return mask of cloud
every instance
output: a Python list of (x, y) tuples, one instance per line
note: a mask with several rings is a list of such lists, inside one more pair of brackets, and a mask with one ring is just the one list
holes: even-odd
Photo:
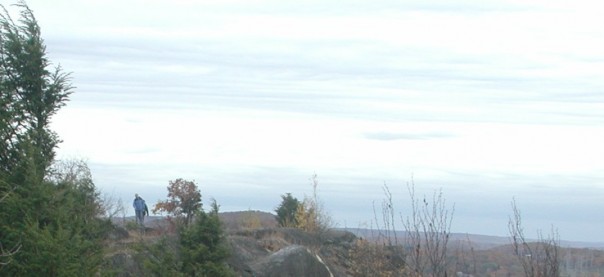
[[(292, 16), (286, 14), (300, 9), (315, 9), (313, 5), (294, 5), (269, 1), (245, 13), (233, 3), (222, 5), (196, 3), (192, 1), (181, 5), (223, 10), (206, 21), (205, 17), (188, 25), (171, 19), (170, 13), (166, 13), (167, 26), (138, 17), (118, 23), (103, 21), (102, 27), (104, 31), (94, 35), (55, 36), (47, 40), (51, 51), (67, 70), (74, 70), (75, 82), (83, 99), (95, 104), (102, 103), (115, 107), (207, 109), (242, 109), (343, 117), (355, 117), (371, 120), (393, 120), (531, 122), (552, 121), (534, 114), (560, 107), (554, 102), (566, 102), (570, 97), (580, 105), (563, 106), (557, 120), (576, 124), (582, 118), (574, 116), (563, 117), (572, 109), (587, 113), (594, 108), (584, 109), (595, 97), (576, 97), (576, 91), (597, 91), (598, 83), (581, 74), (599, 71), (583, 65), (583, 61), (570, 58), (579, 72), (563, 65), (558, 52), (568, 53), (577, 44), (591, 45), (584, 35), (578, 42), (559, 46), (553, 43), (554, 50), (544, 52), (540, 40), (535, 38), (525, 24), (540, 30), (547, 24), (528, 21), (531, 15), (511, 9), (503, 2), (460, 1), (453, 4), (434, 1), (419, 4), (390, 2), (362, 6), (357, 2), (339, 8), (368, 11), (363, 17), (357, 17), (343, 11), (339, 17), (320, 13), (310, 18), (302, 11)], [(486, 17), (475, 14), (465, 14), (463, 10), (496, 10), (500, 8), (506, 11)], [(160, 7), (172, 5), (155, 2), (149, 8), (151, 14), (164, 11)], [(569, 31), (563, 28), (558, 35), (548, 34), (547, 39), (569, 37)], [(398, 7), (385, 16), (377, 11), (382, 6)], [(452, 35), (438, 22), (446, 22), (456, 31)], [(529, 46), (516, 44), (524, 37), (531, 38)], [(447, 9), (456, 12), (443, 14), (430, 12)], [(326, 3), (317, 6), (338, 6), (342, 3)], [(525, 102), (533, 102), (542, 106), (536, 109)], [(551, 15), (545, 18), (548, 22), (554, 20)], [(412, 13), (413, 9), (421, 9), (421, 13)]]
[[(583, 79), (559, 78), (540, 73), (549, 66), (521, 57), (511, 59), (505, 55), (460, 53), (446, 48), (423, 48), (415, 46), (402, 47), (363, 40), (333, 39), (322, 41), (311, 38), (290, 39), (277, 37), (268, 40), (256, 39), (185, 39), (185, 43), (173, 43), (160, 37), (143, 39), (102, 37), (94, 39), (77, 37), (65, 39), (50, 39), (52, 52), (67, 70), (74, 70), (75, 83), (82, 98), (94, 104), (105, 103), (114, 107), (185, 108), (197, 109), (204, 108), (244, 109), (307, 114), (319, 113), (326, 116), (357, 117), (372, 120), (418, 119), (444, 121), (487, 121), (519, 122), (528, 121), (543, 122), (544, 116), (534, 117), (535, 112), (548, 107), (560, 107), (554, 102), (567, 103), (571, 100), (577, 104), (562, 108), (557, 121), (579, 123), (582, 118), (575, 116), (564, 117), (562, 113), (570, 114), (570, 109), (588, 114), (592, 108), (582, 109), (600, 98), (596, 92), (597, 82), (582, 82)], [(535, 105), (524, 105), (531, 102), (541, 105), (534, 110)], [(515, 110), (514, 114), (507, 116), (509, 110)]]
[(363, 134), (366, 139), (375, 140), (389, 141), (394, 140), (421, 140), (442, 139), (451, 138), (455, 136), (453, 134), (445, 133), (404, 133), (382, 132), (371, 132)]

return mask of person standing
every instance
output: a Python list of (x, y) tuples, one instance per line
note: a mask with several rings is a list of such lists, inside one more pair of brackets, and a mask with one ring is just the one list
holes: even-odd
[(144, 225), (144, 217), (147, 213), (148, 216), (148, 209), (144, 199), (143, 199), (137, 194), (135, 194), (135, 198), (133, 202), (133, 206), (135, 210), (137, 224), (142, 225)]

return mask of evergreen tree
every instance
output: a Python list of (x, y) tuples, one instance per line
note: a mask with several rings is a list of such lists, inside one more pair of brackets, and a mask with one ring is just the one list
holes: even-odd
[(182, 264), (178, 256), (179, 252), (178, 250), (179, 246), (177, 239), (174, 237), (162, 236), (158, 241), (152, 244), (145, 244), (142, 240), (133, 248), (138, 252), (135, 256), (136, 261), (141, 265), (142, 269), (141, 275), (148, 276), (170, 276), (172, 277), (187, 276), (181, 272)]
[(69, 81), (69, 74), (63, 72), (59, 65), (50, 71), (50, 63), (46, 57), (46, 49), (41, 35), (40, 28), (32, 12), (22, 0), (16, 6), (21, 9), (20, 17), (17, 22), (13, 21), (5, 7), (0, 5), (3, 11), (0, 15), (0, 107), (0, 169), (9, 172), (19, 165), (19, 161), (23, 159), (28, 147), (31, 146), (35, 149), (28, 158), (32, 158), (40, 179), (54, 158), (54, 150), (59, 140), (57, 136), (49, 127), (51, 117), (62, 107), (66, 104), (68, 97), (72, 92), (72, 87)]
[(274, 211), (277, 213), (277, 219), (279, 226), (284, 227), (295, 227), (299, 224), (296, 219), (296, 213), (298, 209), (301, 204), (299, 200), (291, 195), (291, 193), (287, 193), (286, 195), (281, 195), (282, 201), (278, 208)]
[(100, 209), (98, 194), (91, 179), (77, 179), (69, 181), (43, 181), (36, 186), (36, 190), (28, 195), (35, 200), (30, 201), (18, 193), (13, 194), (1, 215), (12, 220), (0, 223), (0, 227), (7, 240), (21, 244), (21, 250), (14, 255), (12, 262), (0, 270), (14, 276), (91, 276), (96, 273), (102, 261), (102, 243), (111, 226), (110, 221), (98, 217), (103, 213)]
[(230, 276), (234, 275), (233, 271), (227, 266), (226, 261), (230, 254), (222, 226), (218, 214), (218, 206), (215, 200), (212, 203), (212, 210), (207, 213), (200, 210), (197, 218), (192, 225), (185, 228), (181, 231), (180, 236), (181, 253), (183, 264), (183, 272), (190, 276)]
[(0, 247), (20, 247), (18, 251), (0, 263), (0, 275), (7, 276), (94, 276), (102, 257), (101, 241), (110, 223), (99, 219), (98, 195), (91, 178), (77, 178), (69, 180), (52, 179), (49, 169), (54, 160), (56, 146), (59, 142), (58, 136), (49, 128), (50, 119), (66, 102), (71, 92), (70, 76), (57, 67), (51, 70), (38, 24), (31, 10), (22, 1), (15, 5), (20, 11), (19, 20), (13, 21), (5, 7), (0, 4), (0, 194), (3, 198), (0, 210)]

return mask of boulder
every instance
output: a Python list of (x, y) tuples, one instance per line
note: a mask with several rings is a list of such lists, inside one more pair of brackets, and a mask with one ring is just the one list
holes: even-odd
[(275, 277), (305, 276), (326, 277), (334, 277), (328, 267), (318, 255), (314, 254), (306, 247), (298, 245), (290, 245), (268, 256), (252, 266), (256, 276)]

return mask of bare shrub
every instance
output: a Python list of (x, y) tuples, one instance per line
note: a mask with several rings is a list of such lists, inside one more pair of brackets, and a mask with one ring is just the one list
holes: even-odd
[(358, 240), (350, 251), (350, 256), (353, 261), (352, 271), (359, 276), (407, 276), (407, 271), (405, 263), (404, 245), (399, 244), (395, 220), (395, 211), (393, 198), (388, 186), (385, 183), (382, 188), (385, 197), (381, 203), (381, 211), (379, 214), (374, 201), (373, 206), (375, 230), (375, 235), (372, 227), (372, 240)]
[(477, 275), (477, 261), (475, 248), (473, 243), (467, 234), (465, 240), (460, 240), (455, 250), (454, 258), (455, 260), (455, 271), (458, 276), (464, 276), (464, 274), (471, 276)]
[(103, 211), (105, 217), (110, 218), (114, 218), (120, 216), (125, 219), (126, 209), (121, 198), (117, 198), (114, 194), (104, 193), (100, 201), (101, 206), (101, 210)]
[(520, 262), (527, 277), (553, 277), (560, 276), (560, 249), (559, 236), (557, 232), (553, 227), (547, 237), (544, 237), (541, 231), (538, 231), (538, 239), (534, 242), (529, 242), (525, 236), (523, 227), (521, 214), (514, 199), (512, 203), (513, 216), (509, 220), (508, 227), (514, 253)]
[(382, 241), (390, 246), (399, 244), (398, 239), (397, 232), (395, 224), (395, 213), (394, 204), (391, 193), (388, 186), (385, 183), (382, 188), (384, 194), (384, 198), (381, 203), (381, 219), (382, 220), (378, 219), (378, 214), (376, 210), (375, 203), (373, 205), (374, 218), (377, 230), (378, 230), (378, 240)]
[(441, 190), (433, 192), (431, 202), (425, 195), (421, 200), (417, 199), (413, 182), (408, 186), (408, 190), (411, 200), (411, 216), (402, 222), (407, 233), (407, 243), (411, 249), (407, 256), (409, 265), (413, 273), (419, 276), (446, 276), (448, 267), (448, 261), (446, 256), (448, 244), (451, 232), (450, 231), (454, 206), (450, 211), (446, 206), (446, 201)]
[[(385, 197), (381, 203), (381, 215), (378, 216), (375, 202), (373, 206), (375, 222), (378, 234), (376, 239), (373, 243), (363, 242), (368, 250), (364, 255), (351, 255), (359, 259), (359, 268), (370, 275), (361, 276), (371, 276), (380, 269), (392, 267), (398, 270), (393, 276), (447, 276), (448, 267), (447, 248), (450, 236), (450, 230), (452, 219), (453, 209), (448, 209), (442, 191), (435, 191), (430, 201), (425, 195), (421, 201), (416, 197), (413, 183), (407, 186), (411, 205), (410, 214), (406, 220), (400, 218), (406, 232), (405, 241), (399, 241), (396, 224), (394, 203), (392, 194), (388, 186), (384, 183), (383, 190)], [(391, 276), (389, 275), (375, 275), (379, 276)], [(410, 250), (405, 252), (405, 247)]]

